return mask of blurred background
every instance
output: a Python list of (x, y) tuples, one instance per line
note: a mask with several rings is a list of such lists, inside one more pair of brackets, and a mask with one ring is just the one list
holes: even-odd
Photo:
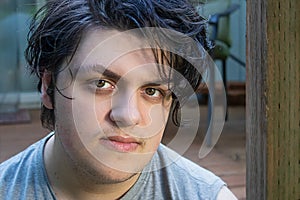
[(18, 111), (19, 109), (37, 107), (39, 100), (36, 90), (36, 86), (37, 80), (31, 76), (29, 71), (25, 67), (26, 65), (24, 57), (24, 51), (27, 44), (26, 39), (29, 28), (30, 18), (43, 3), (41, 0), (1, 0), (0, 3), (0, 73), (0, 113), (13, 113)]
[[(192, 0), (201, 15), (208, 19), (210, 35), (215, 47), (210, 53), (222, 75), (226, 86), (228, 105), (227, 118), (222, 135), (214, 149), (205, 159), (199, 159), (198, 154), (199, 148), (202, 144), (203, 134), (206, 130), (209, 120), (209, 109), (207, 91), (201, 91), (201, 95), (198, 96), (201, 109), (201, 121), (199, 127), (199, 135), (185, 154), (185, 156), (202, 166), (211, 170), (224, 179), (235, 194), (241, 199), (246, 199), (245, 182), (245, 175), (246, 171), (245, 162), (245, 84), (246, 74), (245, 70), (246, 44), (246, 0)], [(45, 136), (49, 132), (41, 127), (39, 119), (40, 97), (36, 87), (38, 80), (32, 76), (25, 66), (24, 51), (26, 47), (26, 40), (31, 16), (45, 3), (45, 0), (0, 0), (0, 7), (0, 125), (0, 162), (19, 152), (35, 141)], [(172, 126), (164, 138), (163, 142), (167, 143), (173, 138), (172, 131)], [(191, 109), (193, 105), (189, 105)]]
[[(1, 0), (0, 3), (0, 88), (0, 113), (11, 112), (15, 112), (21, 108), (30, 108), (39, 106), (39, 97), (36, 91), (36, 86), (37, 80), (30, 75), (29, 71), (25, 69), (24, 51), (26, 44), (26, 38), (28, 31), (28, 26), (30, 22), (30, 18), (35, 11), (44, 3), (44, 0)], [(237, 9), (219, 18), (219, 25), (211, 24), (211, 39), (215, 41), (217, 47), (222, 42), (229, 45), (229, 49), (221, 50), (221, 54), (225, 52), (226, 55), (215, 55), (215, 61), (222, 72), (223, 59), (225, 59), (226, 67), (226, 77), (228, 83), (233, 82), (245, 83), (245, 69), (241, 63), (235, 61), (229, 54), (243, 62), (245, 61), (245, 50), (246, 12), (246, 1), (238, 0), (225, 1), (211, 0), (194, 1), (196, 6), (204, 2), (207, 5), (198, 7), (199, 13), (208, 19), (213, 15), (217, 13), (223, 13), (232, 5), (238, 5)], [(216, 54), (220, 54), (219, 50)], [(216, 28), (219, 30), (212, 30)]]

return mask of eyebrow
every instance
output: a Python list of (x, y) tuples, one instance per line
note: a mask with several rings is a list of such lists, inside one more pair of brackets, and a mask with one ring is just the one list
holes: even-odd
[(102, 65), (96, 64), (98, 65), (94, 65), (86, 66), (82, 70), (83, 73), (93, 73), (95, 72), (103, 75), (103, 76), (111, 78), (117, 81), (121, 79), (121, 75), (118, 74), (108, 69)]
[[(114, 72), (109, 69), (108, 69), (103, 65), (100, 64), (97, 64), (93, 65), (85, 66), (84, 69), (80, 70), (84, 73), (88, 73), (86, 74), (92, 73), (96, 73), (94, 72), (101, 74), (106, 77), (110, 78), (116, 81), (119, 81), (122, 77), (122, 76)], [(145, 85), (151, 85), (155, 86), (164, 85), (171, 85), (169, 84), (173, 81), (172, 80), (166, 77), (154, 80), (146, 81)]]

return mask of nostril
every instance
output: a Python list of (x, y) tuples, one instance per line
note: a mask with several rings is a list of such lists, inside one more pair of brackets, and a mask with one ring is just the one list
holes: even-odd
[(110, 115), (110, 119), (114, 122), (119, 126), (130, 126), (137, 125), (140, 121), (141, 118), (139, 113), (138, 109), (137, 109), (130, 107), (125, 108), (123, 107), (116, 107), (112, 109)]
[(127, 88), (123, 90), (119, 90), (117, 94), (112, 99), (111, 111), (110, 116), (111, 120), (117, 124), (119, 126), (127, 127), (129, 126), (133, 126), (139, 124), (141, 120), (141, 113), (139, 107), (138, 95), (135, 93), (136, 89), (132, 89), (128, 86)]

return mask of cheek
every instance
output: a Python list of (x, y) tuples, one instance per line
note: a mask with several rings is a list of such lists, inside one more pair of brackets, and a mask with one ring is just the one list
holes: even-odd
[(76, 95), (72, 101), (61, 96), (56, 98), (56, 121), (58, 130), (64, 134), (68, 131), (68, 135), (79, 135), (84, 138), (87, 134), (92, 134), (97, 132), (99, 126), (96, 113), (104, 113), (96, 110), (98, 106), (95, 106), (95, 101), (87, 95)]
[(144, 148), (144, 152), (152, 154), (156, 151), (162, 139), (163, 133), (163, 131), (159, 133), (152, 137), (147, 139), (146, 144)]
[(160, 142), (167, 124), (169, 113), (169, 109), (159, 106), (156, 106), (151, 109), (147, 111), (147, 119), (148, 123), (147, 126), (143, 127), (142, 126), (140, 131), (144, 133), (146, 135), (141, 134), (141, 135), (150, 140), (154, 147), (158, 145)]
[(71, 126), (72, 128), (73, 123), (73, 119), (72, 106), (73, 100), (70, 100), (60, 95), (56, 95), (55, 100), (55, 119), (56, 123), (59, 127), (63, 127), (65, 125), (66, 127)]
[(95, 103), (93, 107), (94, 111), (94, 117), (97, 119), (98, 123), (102, 123), (106, 120), (109, 120), (109, 115), (111, 111), (111, 100), (104, 100), (96, 97), (95, 99)]
[(87, 92), (85, 88), (78, 87), (78, 89), (75, 93), (75, 98), (72, 104), (72, 111), (74, 115), (74, 119), (80, 124), (85, 124), (86, 126), (89, 125), (93, 127), (99, 124), (97, 123), (103, 120), (109, 111), (111, 106), (110, 100), (108, 99), (102, 99), (95, 94), (95, 93), (88, 91)]
[[(159, 119), (161, 122), (160, 126), (161, 128), (156, 135), (151, 138), (151, 142), (153, 146), (149, 148), (151, 149), (149, 150), (156, 150), (162, 139), (167, 124), (171, 109), (171, 103), (168, 103), (168, 104), (162, 107), (160, 111), (161, 112), (156, 112), (156, 116), (153, 116), (154, 119)], [(155, 117), (157, 118), (154, 118)]]
[(142, 112), (141, 112), (144, 119), (149, 123), (156, 124), (160, 124), (160, 127), (164, 127), (165, 124), (168, 118), (169, 113), (170, 109), (170, 106), (168, 105), (157, 104), (155, 105), (148, 105), (146, 102), (143, 106), (142, 104)]

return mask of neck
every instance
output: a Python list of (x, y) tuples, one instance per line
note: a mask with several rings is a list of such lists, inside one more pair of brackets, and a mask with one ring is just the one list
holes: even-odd
[(44, 151), (44, 158), (45, 166), (50, 184), (55, 194), (58, 199), (93, 199), (97, 198), (102, 199), (117, 199), (124, 195), (134, 184), (137, 180), (140, 174), (136, 174), (124, 181), (117, 183), (112, 183), (108, 184), (96, 182), (91, 176), (76, 166), (76, 165), (70, 158), (67, 154), (62, 145), (56, 134), (47, 141)]

